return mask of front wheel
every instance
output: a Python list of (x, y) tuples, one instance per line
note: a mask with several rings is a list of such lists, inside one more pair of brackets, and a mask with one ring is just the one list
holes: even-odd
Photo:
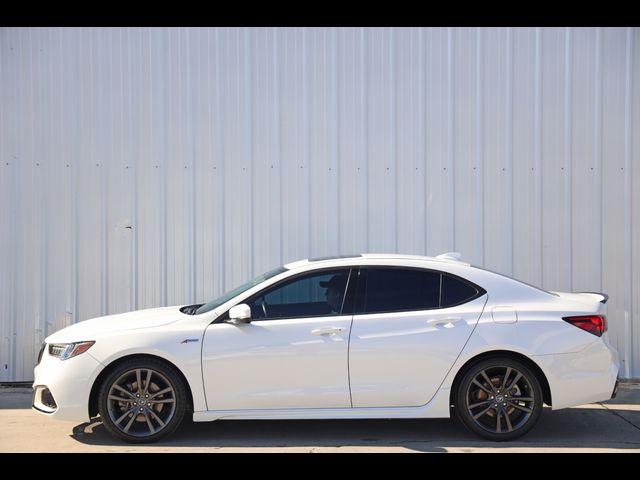
[(175, 431), (183, 419), (186, 408), (186, 398), (185, 387), (182, 380), (172, 367), (158, 360), (152, 359), (132, 359), (124, 362), (113, 370), (104, 381), (99, 394), (99, 412), (105, 427), (111, 434), (131, 443), (145, 443), (155, 441)]
[(471, 367), (462, 378), (456, 393), (456, 408), (459, 417), (466, 427), (482, 437), (496, 441), (503, 441), (515, 439), (531, 430), (537, 421), (543, 408), (542, 391), (538, 378), (526, 365), (519, 361), (507, 357), (484, 360)]

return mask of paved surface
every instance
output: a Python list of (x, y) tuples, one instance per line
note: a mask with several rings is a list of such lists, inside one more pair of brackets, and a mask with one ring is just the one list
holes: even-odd
[(534, 430), (517, 441), (501, 443), (484, 441), (470, 433), (456, 420), (351, 420), (297, 421), (221, 421), (209, 423), (186, 422), (172, 437), (150, 446), (136, 446), (127, 444), (111, 437), (100, 422), (79, 424), (51, 420), (30, 410), (31, 388), (0, 388), (0, 452), (286, 452), (586, 452), (640, 452), (640, 384), (623, 384), (617, 398), (601, 404), (593, 404), (557, 411), (546, 409)]

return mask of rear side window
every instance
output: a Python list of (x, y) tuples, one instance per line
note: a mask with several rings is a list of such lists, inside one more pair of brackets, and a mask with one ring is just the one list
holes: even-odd
[(362, 277), (360, 291), (363, 298), (359, 310), (363, 313), (380, 313), (398, 311), (407, 311), (445, 308), (465, 303), (485, 293), (482, 289), (462, 279), (437, 271), (403, 268), (366, 268)]
[(440, 291), (440, 274), (436, 272), (404, 269), (373, 268), (367, 269), (364, 308), (365, 313), (373, 313), (406, 310), (417, 310), (438, 308)]

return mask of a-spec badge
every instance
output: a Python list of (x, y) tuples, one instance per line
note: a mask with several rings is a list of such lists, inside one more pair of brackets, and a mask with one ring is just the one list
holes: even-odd
[(189, 338), (182, 341), (181, 344), (186, 344), (192, 342), (198, 342), (199, 340), (200, 339), (193, 338)]

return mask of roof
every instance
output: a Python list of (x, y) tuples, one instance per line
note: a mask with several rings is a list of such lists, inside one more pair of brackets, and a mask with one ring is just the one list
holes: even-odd
[[(358, 260), (374, 259), (379, 260), (406, 260), (453, 263), (464, 265), (471, 265), (468, 263), (460, 261), (461, 255), (456, 252), (447, 252), (436, 257), (391, 253), (367, 253), (348, 255), (340, 255), (306, 259), (293, 262), (286, 264), (284, 268), (291, 269), (298, 268), (312, 263), (327, 262), (334, 262), (338, 260), (345, 260), (349, 259)], [(357, 261), (353, 263), (359, 263)]]

